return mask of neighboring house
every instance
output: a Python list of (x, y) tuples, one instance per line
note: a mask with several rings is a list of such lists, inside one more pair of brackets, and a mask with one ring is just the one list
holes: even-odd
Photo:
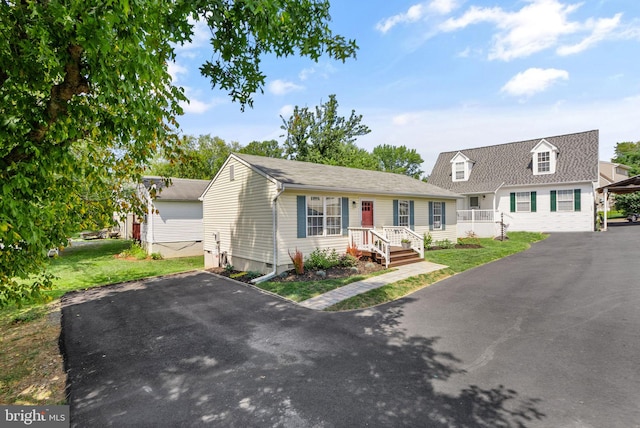
[(501, 218), (509, 231), (531, 231), (550, 232), (573, 231), (593, 231), (595, 227), (595, 191), (599, 178), (598, 164), (599, 134), (597, 130), (490, 146), (446, 152), (439, 155), (429, 180), (433, 184), (465, 196), (458, 204), (458, 235), (463, 236), (471, 231), (480, 236), (497, 236), (501, 231)]
[[(599, 180), (598, 187), (599, 189), (612, 184), (618, 182), (628, 179), (631, 167), (623, 164), (604, 161), (599, 161)], [(604, 198), (602, 191), (598, 191), (597, 201), (598, 205), (597, 207), (598, 211), (602, 211), (605, 209), (604, 204)], [(609, 202), (608, 207), (614, 206), (615, 202), (615, 196), (609, 193)]]
[(294, 268), (288, 253), (300, 250), (306, 258), (315, 249), (334, 249), (342, 255), (351, 243), (386, 264), (393, 263), (392, 254), (403, 238), (410, 240), (412, 249), (423, 258), (423, 238), (425, 233), (431, 233), (433, 240), (456, 239), (456, 199), (461, 196), (427, 183), (402, 175), (234, 153), (229, 156), (202, 196), (204, 215), (204, 248), (206, 268), (231, 265), (236, 269), (273, 274)]
[(159, 177), (144, 177), (143, 182), (139, 187), (140, 194), (147, 202), (147, 213), (140, 225), (140, 242), (148, 254), (159, 253), (166, 258), (201, 255), (203, 250), (203, 217), (202, 202), (198, 199), (209, 183), (209, 180), (200, 180), (176, 178), (172, 178), (170, 186), (165, 186), (165, 180)]

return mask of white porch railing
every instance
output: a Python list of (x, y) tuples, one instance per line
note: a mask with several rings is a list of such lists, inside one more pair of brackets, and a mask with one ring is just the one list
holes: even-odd
[(471, 233), (479, 237), (495, 237), (498, 233), (498, 224), (500, 221), (500, 212), (491, 210), (457, 210), (457, 237), (463, 237), (467, 236)]
[(408, 228), (399, 226), (383, 226), (383, 231), (385, 235), (390, 241), (392, 246), (402, 246), (402, 240), (409, 240), (411, 249), (412, 249), (419, 253), (420, 257), (424, 258), (424, 241), (423, 237)]
[(457, 222), (460, 223), (488, 222), (490, 223), (494, 222), (495, 214), (500, 214), (490, 210), (478, 210), (475, 209), (471, 210), (457, 210)]
[(419, 253), (420, 257), (424, 258), (424, 244), (423, 237), (416, 233), (405, 227), (389, 227), (385, 226), (381, 232), (371, 228), (349, 227), (349, 241), (360, 250), (374, 252), (384, 258), (386, 267), (388, 267), (390, 260), (390, 250), (391, 246), (402, 246), (402, 241), (406, 240), (410, 241), (410, 248)]

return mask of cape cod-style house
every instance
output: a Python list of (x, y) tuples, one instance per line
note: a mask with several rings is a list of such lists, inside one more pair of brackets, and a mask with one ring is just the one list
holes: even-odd
[(457, 224), (458, 237), (472, 232), (479, 236), (499, 236), (503, 225), (510, 231), (566, 232), (571, 231), (593, 231), (595, 227), (595, 190), (598, 185), (599, 175), (598, 153), (599, 147), (599, 134), (597, 130), (476, 148), (454, 150), (440, 154), (429, 178), (430, 183), (465, 196), (458, 201)]
[(334, 249), (340, 254), (344, 253), (349, 245), (355, 245), (361, 250), (387, 266), (407, 262), (399, 251), (402, 240), (411, 242), (409, 252), (414, 260), (424, 260), (423, 238), (425, 233), (431, 233), (434, 240), (456, 239), (456, 201), (460, 196), (452, 192), (404, 175), (234, 153), (229, 156), (218, 173), (201, 196), (203, 203), (205, 268), (231, 265), (236, 269), (259, 272), (267, 277), (293, 268), (289, 254), (299, 250), (306, 256), (317, 249)]

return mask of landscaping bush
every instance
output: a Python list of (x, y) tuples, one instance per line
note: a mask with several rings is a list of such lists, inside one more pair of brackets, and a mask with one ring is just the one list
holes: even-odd
[(145, 249), (140, 246), (140, 244), (134, 243), (129, 248), (121, 252), (119, 256), (123, 258), (130, 258), (128, 257), (134, 258), (138, 260), (143, 260), (147, 258), (147, 254)]
[(315, 249), (307, 258), (304, 264), (305, 267), (310, 270), (318, 270), (316, 269), (325, 270), (337, 266), (341, 265), (340, 256), (335, 249)]

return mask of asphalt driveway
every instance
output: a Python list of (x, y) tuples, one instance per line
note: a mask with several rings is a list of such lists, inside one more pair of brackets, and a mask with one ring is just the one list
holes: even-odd
[(64, 297), (61, 341), (68, 372), (68, 388), (73, 426), (238, 426), (330, 427), (377, 426), (489, 427), (640, 427), (640, 267), (636, 261), (640, 228), (613, 228), (607, 233), (556, 234), (527, 251), (456, 276), (392, 303), (367, 310), (343, 313), (323, 313), (299, 307), (231, 281), (204, 272), (74, 293)]

